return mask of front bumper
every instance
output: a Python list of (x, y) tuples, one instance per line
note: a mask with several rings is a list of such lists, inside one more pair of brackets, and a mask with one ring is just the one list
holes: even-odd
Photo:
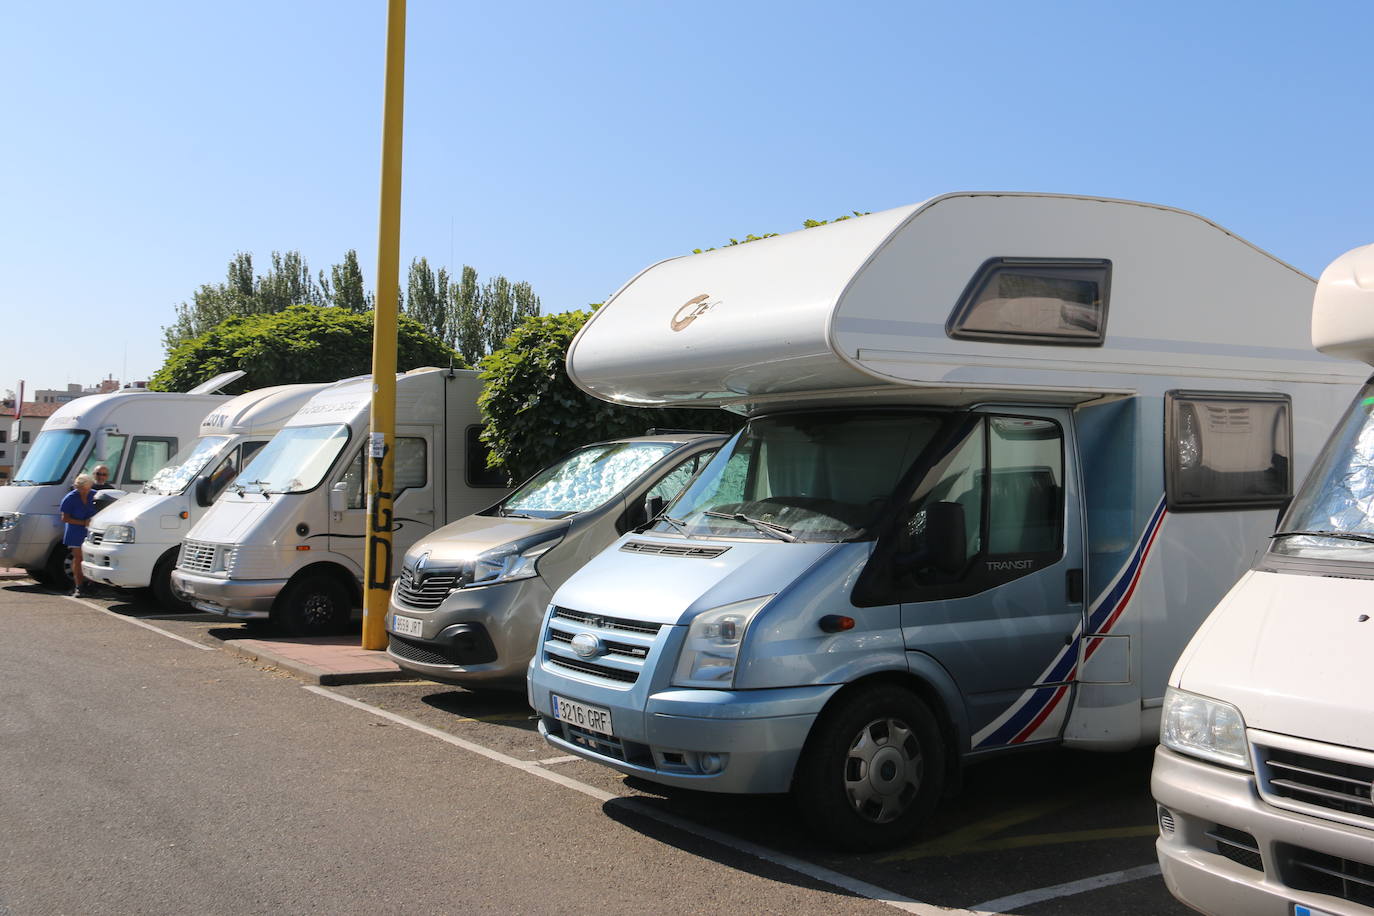
[[(544, 613), (553, 594), (541, 576), (506, 583), (457, 589), (434, 610), (415, 609), (397, 601), (393, 588), (386, 622), (390, 638), (387, 654), (401, 668), (428, 679), (455, 684), (520, 684), (536, 647)], [(393, 619), (397, 614), (423, 622), (420, 636), (397, 634), (393, 628)]]
[(31, 513), (22, 514), (13, 526), (0, 531), (0, 566), (16, 567), (31, 571), (40, 570), (44, 567), (55, 546), (59, 543), (63, 531), (59, 516)]
[(288, 580), (283, 579), (250, 580), (220, 578), (191, 573), (178, 568), (171, 573), (173, 592), (197, 609), (235, 619), (264, 619), (268, 617), (275, 599)]
[[(1361, 903), (1297, 887), (1310, 873), (1294, 863), (1326, 856), (1374, 869), (1374, 832), (1273, 807), (1260, 798), (1252, 775), (1184, 756), (1161, 746), (1156, 752), (1151, 784), (1154, 800), (1174, 818), (1174, 831), (1162, 834), (1155, 845), (1166, 884), (1177, 899), (1201, 912), (1222, 916), (1293, 916), (1294, 903), (1339, 916), (1368, 916), (1374, 910)], [(1235, 860), (1249, 857), (1222, 854), (1228, 847), (1207, 836), (1220, 826), (1251, 835), (1259, 852), (1259, 869)]]
[[(612, 690), (549, 670), (537, 660), (529, 668), (529, 699), (539, 715), (539, 732), (555, 748), (652, 782), (698, 790), (725, 793), (778, 793), (790, 791), (795, 766), (815, 718), (841, 685), (823, 685), (748, 691), (733, 691), (668, 688), (649, 693), (641, 707), (633, 701), (638, 691)], [(554, 719), (551, 699), (554, 695), (610, 709), (614, 736), (609, 739)]]
[(172, 548), (173, 544), (121, 543), (103, 542), (99, 545), (93, 545), (88, 540), (82, 547), (82, 569), (85, 577), (98, 582), (120, 588), (145, 588), (150, 585), (154, 566), (166, 551)]

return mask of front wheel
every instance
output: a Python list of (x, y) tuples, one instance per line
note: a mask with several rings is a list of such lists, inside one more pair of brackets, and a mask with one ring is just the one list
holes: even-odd
[(933, 713), (919, 697), (901, 687), (886, 685), (863, 690), (844, 698), (821, 715), (809, 737), (794, 779), (793, 794), (802, 814), (818, 834), (850, 850), (870, 850), (890, 846), (913, 834), (933, 811), (943, 789), (947, 761), (945, 744)]
[(72, 571), (73, 561), (70, 549), (59, 542), (50, 554), (42, 571), (41, 583), (60, 591), (69, 591), (74, 585), (74, 576)]
[(194, 607), (177, 596), (172, 586), (171, 575), (176, 563), (178, 554), (177, 550), (173, 550), (158, 561), (153, 570), (150, 585), (154, 597), (158, 605), (168, 612), (178, 614), (195, 613)]
[(332, 577), (320, 573), (306, 576), (293, 583), (279, 596), (271, 616), (276, 627), (288, 635), (299, 636), (315, 636), (333, 634), (345, 628), (351, 618), (352, 604), (349, 590)]

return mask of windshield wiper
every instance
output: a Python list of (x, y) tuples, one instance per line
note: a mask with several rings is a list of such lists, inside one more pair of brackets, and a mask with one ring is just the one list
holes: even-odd
[[(241, 483), (236, 482), (230, 487), (242, 498), (248, 486), (261, 486), (270, 482), (262, 480), (254, 480)], [(267, 495), (264, 491), (263, 495)]]
[(531, 519), (535, 517), (527, 514), (507, 510), (503, 507), (499, 512), (499, 517)]
[(792, 533), (791, 529), (784, 526), (748, 516), (742, 513), (725, 513), (708, 510), (702, 513), (708, 517), (732, 520), (748, 524), (761, 532), (787, 542), (794, 542), (798, 540)]
[(1374, 544), (1374, 535), (1368, 535), (1329, 531), (1285, 531), (1271, 535), (1269, 539), (1297, 536), (1309, 536), (1351, 540)]
[(659, 521), (663, 521), (668, 523), (685, 535), (691, 536), (684, 521), (664, 514), (661, 514), (650, 521), (649, 524)]
[(33, 485), (36, 483), (30, 479), (16, 479), (11, 481), (11, 485)]

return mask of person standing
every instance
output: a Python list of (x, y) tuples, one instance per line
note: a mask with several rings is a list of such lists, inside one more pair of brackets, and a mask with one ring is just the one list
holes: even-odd
[(73, 595), (78, 597), (82, 595), (84, 576), (81, 568), (82, 556), (81, 546), (85, 539), (89, 521), (97, 511), (93, 491), (95, 482), (91, 475), (82, 473), (75, 478), (75, 488), (64, 497), (60, 505), (61, 520), (64, 524), (63, 544), (71, 550), (73, 579), (75, 584)]

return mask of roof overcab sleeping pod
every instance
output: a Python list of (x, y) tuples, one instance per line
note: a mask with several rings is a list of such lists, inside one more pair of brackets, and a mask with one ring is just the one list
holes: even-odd
[(794, 792), (806, 816), (839, 842), (855, 847), (889, 844), (918, 827), (958, 765), (997, 751), (1046, 744), (1121, 750), (1155, 740), (1167, 672), (1199, 621), (1241, 573), (1311, 460), (1317, 431), (1333, 423), (1364, 371), (1304, 347), (1313, 280), (1203, 218), (1166, 207), (1079, 197), (1020, 194), (952, 194), (910, 206), (657, 264), (631, 280), (585, 326), (568, 353), (569, 374), (583, 390), (624, 405), (726, 407), (749, 421), (656, 521), (609, 546), (554, 593), (528, 683), (543, 734), (557, 748), (655, 782), (721, 792)]

